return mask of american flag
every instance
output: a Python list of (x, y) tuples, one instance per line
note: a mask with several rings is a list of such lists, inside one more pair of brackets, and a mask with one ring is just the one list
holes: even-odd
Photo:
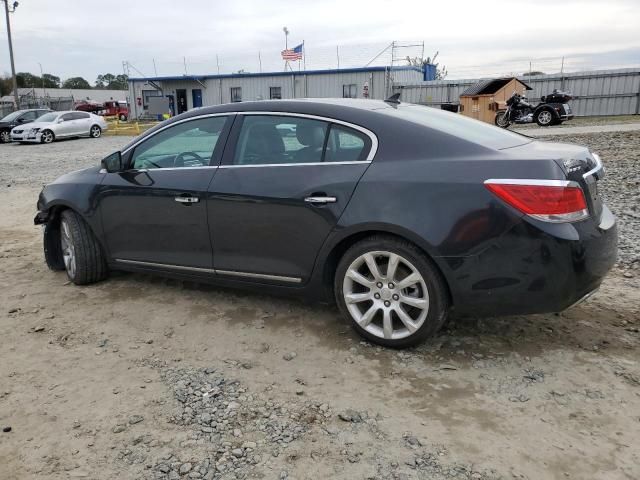
[(281, 52), (283, 60), (289, 61), (294, 60), (301, 60), (303, 57), (303, 44), (301, 44), (292, 49), (286, 49)]

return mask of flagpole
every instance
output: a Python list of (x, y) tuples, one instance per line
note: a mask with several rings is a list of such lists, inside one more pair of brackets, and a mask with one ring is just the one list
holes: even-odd
[(306, 55), (305, 42), (304, 39), (302, 44), (303, 56), (303, 70), (306, 71)]

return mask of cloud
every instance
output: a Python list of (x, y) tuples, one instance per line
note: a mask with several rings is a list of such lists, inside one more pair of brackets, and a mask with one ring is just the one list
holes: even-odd
[[(640, 23), (640, 4), (634, 0), (611, 0), (606, 3), (594, 0), (515, 0), (507, 1), (497, 0), (445, 2), (369, 0), (363, 1), (326, 0), (322, 1), (248, 0), (227, 1), (195, 0), (184, 1), (166, 0), (96, 2), (83, 0), (24, 0), (12, 16), (16, 68), (20, 71), (38, 72), (40, 61), (45, 71), (66, 78), (80, 75), (92, 82), (99, 73), (122, 71), (122, 60), (128, 60), (144, 74), (153, 75), (153, 59), (160, 74), (184, 74), (184, 56), (190, 73), (211, 73), (216, 71), (216, 54), (223, 72), (259, 69), (258, 51), (262, 59), (263, 70), (280, 70), (283, 66), (278, 54), (284, 45), (283, 25), (290, 28), (290, 46), (305, 40), (309, 68), (332, 68), (337, 65), (336, 46), (340, 46), (340, 66), (362, 66), (393, 40), (425, 40), (425, 55), (440, 51), (440, 61), (447, 65), (452, 76), (475, 76), (527, 69), (530, 59), (537, 70), (557, 70), (564, 55), (566, 68), (600, 68), (612, 63), (638, 66), (640, 46), (637, 28)], [(1, 70), (8, 70), (8, 53), (4, 48), (0, 56)], [(396, 52), (413, 56), (421, 55), (421, 46)], [(380, 58), (380, 62), (391, 62), (388, 53)], [(2, 42), (6, 34), (2, 24)]]

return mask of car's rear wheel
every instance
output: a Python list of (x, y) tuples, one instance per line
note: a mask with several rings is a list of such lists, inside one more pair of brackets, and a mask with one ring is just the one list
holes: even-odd
[(449, 304), (446, 287), (440, 273), (427, 256), (413, 244), (400, 239), (381, 235), (368, 238), (352, 246), (342, 257), (337, 268), (334, 284), (335, 295), (339, 308), (359, 334), (371, 341), (385, 346), (400, 348), (414, 345), (436, 332), (445, 322)]
[(55, 140), (55, 136), (51, 130), (44, 130), (41, 135), (41, 143), (49, 144), (53, 142)]
[(90, 130), (90, 136), (93, 138), (99, 138), (101, 135), (101, 128), (97, 125), (93, 125)]
[(119, 120), (121, 121), (125, 121), (127, 120), (127, 116), (123, 114), (120, 114), (119, 116)]
[(1, 131), (0, 132), (0, 143), (9, 143), (11, 140), (10, 131), (8, 130), (3, 130)]
[(68, 278), (74, 283), (79, 285), (94, 283), (107, 277), (107, 267), (101, 247), (86, 222), (76, 213), (70, 210), (65, 210), (61, 216), (59, 229), (60, 233), (60, 246), (63, 262)]

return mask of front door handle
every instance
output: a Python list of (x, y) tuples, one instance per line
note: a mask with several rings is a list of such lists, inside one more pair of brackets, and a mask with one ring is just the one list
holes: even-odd
[(311, 197), (307, 197), (303, 200), (307, 203), (309, 203), (318, 205), (322, 204), (335, 203), (337, 200), (337, 198), (332, 196), (309, 196)]
[(198, 197), (186, 196), (178, 196), (173, 199), (177, 202), (188, 205), (191, 204), (200, 202)]

